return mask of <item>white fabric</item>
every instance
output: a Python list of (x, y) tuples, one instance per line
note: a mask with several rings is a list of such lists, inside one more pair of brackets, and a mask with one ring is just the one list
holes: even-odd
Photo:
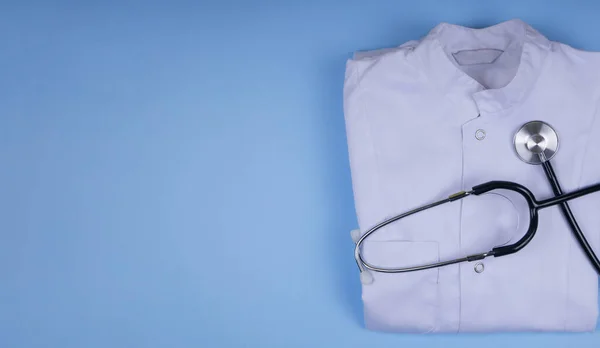
[[(551, 197), (552, 191), (541, 167), (527, 164), (517, 159), (512, 142), (514, 134), (525, 122), (536, 120), (548, 122), (558, 131), (561, 149), (552, 161), (564, 191), (568, 191), (600, 181), (600, 117), (598, 107), (600, 92), (600, 54), (578, 50), (561, 43), (552, 42), (520, 20), (511, 20), (485, 29), (473, 29), (444, 23), (437, 26), (425, 37), (395, 48), (357, 54), (348, 61), (344, 89), (344, 110), (356, 211), (361, 233), (386, 218), (490, 180), (509, 180), (525, 185), (540, 199)], [(362, 296), (367, 329), (400, 332), (579, 331), (593, 331), (597, 320), (598, 278), (573, 236), (558, 207), (541, 211), (538, 232), (531, 243), (516, 254), (483, 260), (484, 272), (474, 272), (475, 261), (416, 273), (386, 274), (372, 272), (374, 282), (363, 286)], [(477, 253), (518, 240), (529, 224), (524, 200), (503, 192), (468, 198), (420, 213), (383, 228), (367, 239), (363, 245), (363, 255), (369, 263), (389, 267), (407, 266)], [(578, 222), (597, 251), (600, 241), (600, 193), (570, 202)]]

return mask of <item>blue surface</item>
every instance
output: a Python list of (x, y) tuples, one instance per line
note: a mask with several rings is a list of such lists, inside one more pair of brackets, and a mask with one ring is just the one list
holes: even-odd
[(173, 3), (130, 3), (6, 5), (0, 6), (0, 347), (402, 347), (599, 347), (600, 334), (398, 335), (374, 333), (363, 328), (358, 276), (353, 259), (349, 230), (356, 226), (342, 110), (342, 87), (346, 59), (353, 50), (387, 47), (420, 37), (440, 21), (472, 26), (484, 26), (519, 16), (551, 38), (588, 50), (600, 50), (599, 1), (344, 1), (333, 1)]

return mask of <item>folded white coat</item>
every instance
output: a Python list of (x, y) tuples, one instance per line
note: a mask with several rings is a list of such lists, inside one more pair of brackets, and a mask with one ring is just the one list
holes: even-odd
[[(554, 195), (541, 167), (526, 164), (517, 157), (512, 143), (515, 132), (526, 122), (537, 120), (550, 124), (560, 134), (560, 150), (552, 161), (564, 191), (568, 192), (600, 181), (600, 53), (582, 51), (548, 39), (521, 20), (512, 20), (482, 29), (474, 29), (443, 23), (435, 27), (427, 36), (392, 49), (358, 53), (347, 64), (344, 92), (344, 109), (355, 203), (359, 226), (355, 238), (386, 218), (491, 180), (513, 181), (528, 187), (537, 197), (548, 198)], [(401, 332), (584, 331), (594, 331), (598, 314), (598, 277), (573, 236), (559, 208), (552, 207), (540, 213), (538, 232), (530, 244), (517, 253), (500, 258), (489, 258), (476, 263), (464, 263), (416, 272), (391, 274), (372, 272), (373, 282), (363, 285), (362, 296), (366, 326), (371, 330)], [(365, 260), (380, 267), (399, 267), (417, 265), (480, 252), (519, 240), (527, 227), (528, 212), (523, 200), (509, 193), (501, 192), (474, 197), (419, 213), (385, 227), (365, 240), (362, 251)], [(597, 253), (600, 248), (600, 194), (594, 194), (572, 201), (570, 205), (581, 228)]]

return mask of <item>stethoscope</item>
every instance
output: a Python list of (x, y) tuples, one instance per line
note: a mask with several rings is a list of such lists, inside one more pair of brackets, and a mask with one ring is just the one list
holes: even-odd
[[(521, 250), (533, 239), (538, 227), (538, 212), (543, 209), (554, 206), (559, 205), (575, 237), (597, 272), (600, 273), (600, 261), (582, 232), (567, 202), (574, 199), (596, 192), (600, 190), (600, 183), (565, 194), (562, 190), (550, 161), (556, 155), (559, 145), (559, 140), (556, 131), (547, 123), (540, 121), (534, 121), (524, 124), (516, 133), (513, 141), (517, 156), (524, 162), (535, 165), (541, 164), (556, 196), (539, 202), (530, 190), (519, 184), (507, 181), (492, 181), (475, 186), (469, 191), (460, 191), (444, 199), (428, 204), (419, 207), (388, 219), (376, 225), (361, 235), (355, 232), (353, 236), (355, 243), (354, 255), (360, 271), (360, 279), (363, 284), (368, 284), (373, 281), (373, 277), (368, 270), (376, 272), (389, 273), (401, 273), (418, 271), (460, 263), (481, 260), (491, 256), (498, 257), (512, 254)], [(396, 268), (385, 268), (374, 266), (363, 259), (361, 253), (361, 246), (364, 240), (382, 227), (409, 216), (444, 204), (460, 200), (471, 195), (477, 196), (495, 190), (509, 190), (520, 194), (528, 204), (529, 210), (529, 227), (523, 237), (514, 244), (496, 247), (486, 252), (444, 261), (408, 267)]]

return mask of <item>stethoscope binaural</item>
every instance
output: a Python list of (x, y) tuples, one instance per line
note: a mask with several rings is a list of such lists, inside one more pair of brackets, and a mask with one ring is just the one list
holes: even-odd
[[(539, 210), (554, 206), (559, 205), (575, 237), (597, 272), (600, 273), (600, 261), (589, 244), (579, 226), (567, 202), (574, 199), (596, 192), (600, 190), (600, 183), (573, 191), (569, 193), (563, 193), (550, 161), (557, 153), (559, 142), (557, 132), (548, 124), (541, 121), (532, 121), (525, 124), (516, 132), (513, 143), (518, 157), (523, 161), (530, 164), (541, 164), (552, 187), (555, 197), (538, 201), (530, 190), (519, 184), (507, 181), (492, 181), (475, 186), (469, 191), (460, 191), (446, 198), (411, 210), (388, 219), (376, 225), (360, 236), (353, 236), (356, 242), (354, 252), (355, 258), (360, 271), (361, 282), (367, 284), (372, 282), (373, 278), (369, 271), (388, 273), (399, 273), (419, 271), (464, 262), (470, 262), (483, 259), (490, 256), (498, 257), (516, 253), (525, 247), (533, 238), (537, 230), (539, 221), (538, 214)], [(440, 205), (460, 200), (471, 195), (480, 195), (491, 191), (500, 189), (513, 191), (521, 195), (528, 204), (530, 221), (528, 229), (521, 239), (510, 245), (496, 247), (486, 252), (449, 260), (415, 266), (398, 268), (385, 268), (374, 266), (363, 259), (361, 253), (361, 246), (364, 240), (382, 227), (409, 216)]]

